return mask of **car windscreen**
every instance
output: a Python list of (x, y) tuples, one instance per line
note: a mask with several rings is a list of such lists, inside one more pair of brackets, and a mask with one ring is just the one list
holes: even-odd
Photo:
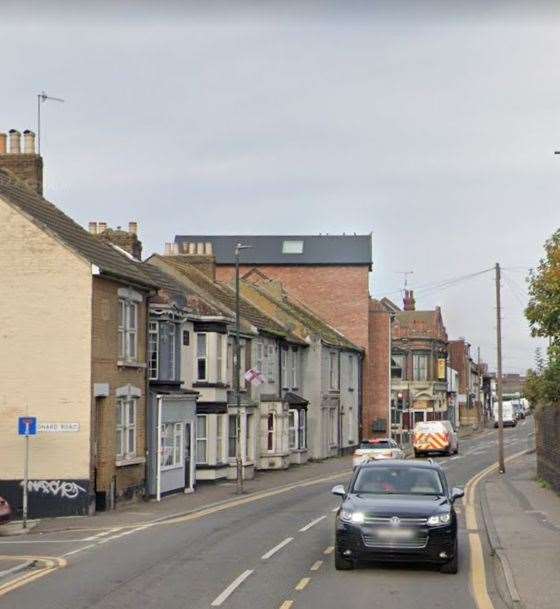
[(402, 494), (425, 495), (443, 495), (442, 483), (438, 472), (433, 469), (412, 466), (404, 467), (375, 466), (362, 468), (358, 473), (351, 491), (356, 494)]
[(359, 447), (361, 449), (386, 449), (391, 448), (391, 445), (388, 440), (381, 440), (383, 441), (371, 442), (361, 442), (361, 443)]

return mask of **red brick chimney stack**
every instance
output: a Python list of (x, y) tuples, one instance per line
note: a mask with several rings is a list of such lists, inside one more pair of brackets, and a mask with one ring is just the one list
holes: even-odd
[(403, 303), (403, 307), (404, 311), (414, 311), (415, 309), (415, 300), (413, 294), (413, 290), (405, 290), (404, 292)]
[(36, 153), (35, 146), (35, 134), (29, 130), (23, 131), (23, 150), (22, 147), (22, 135), (17, 129), (11, 129), (8, 134), (4, 133), (0, 133), (0, 168), (7, 170), (21, 183), (39, 194), (42, 194), (43, 188), (43, 164), (42, 157)]

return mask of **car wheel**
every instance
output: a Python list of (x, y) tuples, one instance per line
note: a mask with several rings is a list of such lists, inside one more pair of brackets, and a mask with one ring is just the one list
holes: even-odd
[(454, 555), (453, 559), (441, 565), (440, 570), (441, 573), (450, 574), (458, 574), (458, 545), (455, 541), (454, 551)]
[(335, 548), (334, 556), (335, 568), (337, 570), (352, 570), (354, 567), (354, 560), (343, 557), (342, 554), (338, 548)]
[(415, 450), (414, 451), (414, 456), (415, 458), (419, 458), (421, 455), (419, 451)]

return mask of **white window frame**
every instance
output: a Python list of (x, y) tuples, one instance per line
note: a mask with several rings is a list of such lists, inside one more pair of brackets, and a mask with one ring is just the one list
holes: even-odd
[(331, 390), (339, 390), (338, 375), (338, 354), (334, 351), (329, 351), (329, 386)]
[(298, 363), (299, 350), (295, 347), (292, 347), (290, 351), (291, 351), (291, 387), (295, 389), (298, 387), (297, 363)]
[[(196, 333), (196, 342), (195, 373), (195, 377), (196, 381), (208, 381), (208, 334), (199, 332), (200, 333)], [(202, 337), (204, 337), (204, 355), (199, 355), (199, 343)], [(204, 377), (199, 376), (199, 362), (204, 360)]]
[[(195, 446), (196, 464), (204, 464), (208, 463), (208, 415), (204, 414), (200, 414), (196, 416), (195, 439)], [(199, 458), (199, 443), (203, 443), (204, 447), (204, 458), (202, 459)], [(204, 420), (204, 435), (199, 435), (199, 421), (201, 421)]]
[(224, 336), (218, 333), (216, 336), (216, 382), (222, 383), (224, 378), (223, 371), (223, 340)]
[[(184, 467), (184, 435), (185, 431), (183, 422), (168, 422), (161, 425), (161, 443), (160, 447), (161, 453), (161, 471), (168, 470)], [(169, 448), (171, 456), (171, 463), (165, 465), (165, 457), (164, 448)], [(171, 446), (163, 444), (168, 436), (168, 429), (171, 433)]]
[[(237, 425), (240, 424), (239, 418), (239, 414), (228, 414), (228, 459), (235, 459), (237, 456), (237, 444), (238, 440), (237, 433)], [(230, 448), (233, 439), (234, 453), (232, 456)]]
[(298, 422), (299, 414), (297, 409), (290, 409), (288, 415), (288, 422), (289, 444), (289, 448), (292, 450), (298, 450)]
[[(276, 440), (275, 436), (276, 426), (277, 420), (276, 413), (270, 411), (267, 416), (266, 442), (266, 452), (271, 453), (275, 453), (276, 444)], [(272, 419), (272, 427), (269, 425)]]
[[(117, 399), (116, 416), (116, 455), (117, 461), (125, 461), (130, 460), (136, 457), (137, 449), (137, 398), (133, 397), (121, 397)], [(133, 432), (131, 441), (130, 431)]]
[(134, 362), (138, 361), (138, 307), (137, 303), (125, 298), (119, 298), (119, 324), (118, 328), (119, 340), (119, 359), (128, 362)]
[(338, 431), (337, 419), (335, 409), (330, 409), (329, 413), (329, 417), (330, 445), (334, 447), (337, 443)]
[(149, 358), (148, 362), (149, 376), (149, 380), (156, 380), (159, 375), (159, 323), (156, 321), (149, 321)]
[(287, 389), (289, 388), (288, 379), (288, 356), (289, 352), (287, 348), (281, 348), (281, 380), (282, 388)]
[(223, 442), (224, 436), (224, 417), (227, 415), (219, 414), (216, 417), (216, 459), (217, 463), (224, 463), (224, 446)]
[(175, 380), (177, 375), (176, 364), (176, 335), (177, 329), (176, 324), (172, 322), (168, 322), (169, 349), (169, 380)]
[(297, 437), (298, 449), (307, 449), (307, 410), (302, 409), (298, 411), (298, 418)]

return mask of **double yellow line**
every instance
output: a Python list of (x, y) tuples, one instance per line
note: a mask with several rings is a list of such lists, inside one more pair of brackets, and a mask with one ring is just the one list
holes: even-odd
[(22, 556), (18, 555), (17, 557), (11, 556), (0, 556), (2, 560), (12, 559), (32, 560), (41, 563), (41, 567), (7, 582), (0, 586), (0, 597), (21, 587), (30, 583), (66, 566), (67, 562), (63, 558), (47, 556)]

